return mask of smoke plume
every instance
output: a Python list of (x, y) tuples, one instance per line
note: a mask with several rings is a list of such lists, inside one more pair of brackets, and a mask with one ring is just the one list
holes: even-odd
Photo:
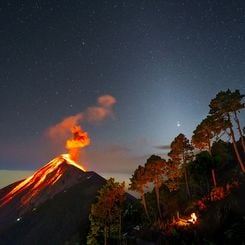
[(87, 133), (88, 132), (83, 131), (80, 126), (75, 126), (71, 129), (72, 135), (73, 133), (73, 138), (66, 141), (66, 147), (69, 151), (69, 154), (71, 159), (76, 162), (78, 160), (79, 154), (79, 149), (84, 147), (90, 144), (90, 139)]
[(116, 98), (110, 95), (104, 95), (97, 98), (97, 104), (93, 106), (88, 107), (84, 112), (80, 112), (74, 115), (69, 116), (65, 118), (60, 122), (55, 125), (54, 125), (49, 128), (48, 129), (46, 133), (49, 138), (53, 140), (61, 141), (68, 137), (70, 131), (74, 126), (78, 125), (83, 122), (94, 123), (99, 123), (109, 118), (113, 117), (113, 107), (116, 102)]
[(97, 105), (88, 108), (85, 113), (85, 120), (89, 121), (87, 122), (95, 123), (100, 122), (108, 118), (113, 116), (113, 112), (112, 110), (113, 106), (116, 102), (116, 100), (113, 96), (109, 95), (105, 95), (100, 97), (97, 99)]
[(71, 128), (78, 124), (82, 121), (83, 117), (83, 115), (82, 113), (78, 113), (78, 114), (71, 116), (67, 117), (57, 124), (49, 128), (47, 133), (50, 138), (54, 140), (55, 139), (60, 140), (58, 139), (65, 138), (66, 138)]

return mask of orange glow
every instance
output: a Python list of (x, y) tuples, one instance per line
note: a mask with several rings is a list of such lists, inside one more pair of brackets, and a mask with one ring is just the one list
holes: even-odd
[(71, 139), (67, 140), (66, 145), (66, 147), (69, 151), (70, 158), (75, 161), (79, 160), (78, 159), (79, 153), (79, 148), (82, 148), (90, 144), (90, 139), (87, 132), (81, 130), (80, 126), (76, 126), (74, 127), (73, 127), (71, 131), (72, 131), (73, 135), (73, 139)]
[[(64, 169), (63, 168), (59, 168), (62, 163), (64, 163), (65, 160), (67, 164), (68, 164), (72, 165), (77, 168), (82, 169), (80, 170), (85, 171), (85, 169), (72, 160), (68, 154), (64, 154), (60, 156), (51, 161), (43, 167), (38, 171), (28, 178), (19, 183), (19, 184), (4, 196), (0, 201), (0, 207), (4, 206), (6, 204), (19, 194), (22, 190), (27, 190), (26, 194), (22, 197), (21, 201), (22, 205), (24, 205), (28, 203), (33, 197), (37, 195), (39, 191), (46, 187), (55, 183), (60, 179), (64, 171)], [(52, 173), (56, 173), (54, 175), (50, 174)], [(58, 170), (55, 172), (56, 168)]]
[(188, 221), (194, 224), (197, 222), (197, 217), (195, 213), (192, 213), (191, 215), (191, 219), (188, 219)]
[(191, 216), (191, 218), (187, 220), (187, 219), (182, 218), (178, 218), (178, 220), (174, 222), (173, 223), (173, 224), (177, 224), (179, 226), (189, 226), (191, 224), (195, 224), (197, 221), (197, 217), (195, 213), (193, 213), (189, 216)]

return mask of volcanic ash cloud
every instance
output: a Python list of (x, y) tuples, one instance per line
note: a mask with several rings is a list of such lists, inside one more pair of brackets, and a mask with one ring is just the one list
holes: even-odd
[(66, 147), (69, 151), (70, 158), (74, 161), (77, 162), (79, 157), (79, 152), (80, 148), (82, 148), (90, 144), (90, 139), (87, 132), (83, 131), (80, 126), (75, 126), (71, 129), (73, 136), (73, 138), (66, 141)]

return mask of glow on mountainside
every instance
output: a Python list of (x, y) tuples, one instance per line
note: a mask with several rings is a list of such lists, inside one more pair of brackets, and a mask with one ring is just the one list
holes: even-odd
[[(49, 185), (52, 185), (59, 180), (64, 172), (64, 168), (60, 168), (55, 172), (55, 171), (64, 161), (65, 160), (67, 164), (73, 165), (74, 167), (78, 168), (83, 171), (85, 171), (85, 169), (70, 158), (69, 154), (64, 154), (54, 159), (38, 171), (28, 178), (24, 180), (21, 182), (8, 193), (0, 200), (0, 207), (4, 206), (6, 204), (12, 199), (20, 193), (21, 191), (30, 187), (28, 191), (28, 195), (25, 195), (21, 200), (22, 204), (24, 205), (28, 203), (39, 191), (40, 190)], [(56, 175), (51, 175), (51, 173), (56, 173), (54, 174)]]

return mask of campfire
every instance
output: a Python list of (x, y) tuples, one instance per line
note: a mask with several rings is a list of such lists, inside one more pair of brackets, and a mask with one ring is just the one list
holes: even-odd
[(191, 218), (187, 220), (193, 224), (195, 224), (197, 221), (197, 217), (195, 213), (192, 213), (191, 216)]
[(185, 218), (180, 218), (178, 214), (177, 216), (177, 220), (176, 220), (172, 223), (175, 224), (179, 226), (188, 226), (192, 224), (196, 224), (197, 220), (197, 216), (195, 212), (191, 213), (191, 214), (189, 219)]

